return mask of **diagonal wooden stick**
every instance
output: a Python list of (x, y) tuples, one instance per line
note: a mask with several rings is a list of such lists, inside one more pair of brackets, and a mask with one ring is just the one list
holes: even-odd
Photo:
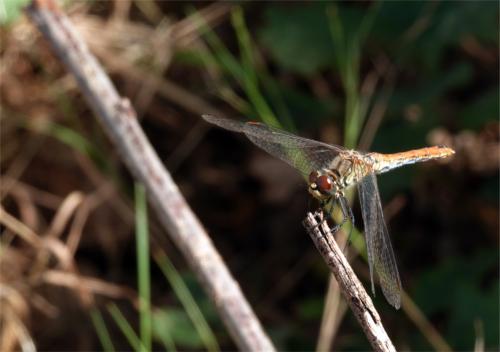
[(183, 197), (174, 181), (162, 164), (142, 130), (136, 118), (136, 114), (129, 101), (120, 97), (112, 83), (72, 25), (66, 15), (50, 0), (42, 1), (34, 1), (27, 10), (28, 14), (51, 44), (59, 57), (76, 79), (80, 88), (96, 116), (119, 152), (123, 160), (136, 179), (143, 183), (147, 189), (148, 197), (163, 226), (194, 271), (208, 295), (216, 306), (222, 319), (239, 348), (246, 351), (273, 351), (274, 347), (265, 333), (237, 283), (232, 277), (209, 237)]
[(323, 212), (318, 212), (314, 214), (308, 213), (303, 223), (305, 227), (316, 247), (323, 257), (326, 263), (334, 275), (337, 281), (342, 293), (372, 346), (375, 351), (388, 352), (396, 351), (382, 324), (380, 317), (373, 304), (371, 299), (358, 279), (349, 264), (333, 237), (327, 222), (323, 220)]

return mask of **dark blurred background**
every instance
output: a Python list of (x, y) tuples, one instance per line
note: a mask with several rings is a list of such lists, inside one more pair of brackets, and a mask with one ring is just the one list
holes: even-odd
[[(150, 140), (209, 233), (278, 350), (311, 350), (324, 347), (335, 350), (366, 350), (371, 349), (356, 321), (341, 301), (333, 323), (322, 322), (330, 273), (301, 224), (306, 212), (315, 208), (297, 171), (263, 152), (240, 135), (208, 126), (199, 115), (213, 112), (238, 119), (260, 120), (306, 137), (358, 149), (390, 153), (442, 143), (457, 150), (452, 159), (401, 168), (377, 178), (406, 296), (401, 310), (395, 311), (380, 294), (373, 298), (397, 350), (499, 350), (499, 85), (498, 32), (499, 10), (498, 2), (309, 2), (279, 3), (113, 1), (105, 2), (65, 2), (64, 9), (123, 95), (130, 99)], [(34, 344), (40, 350), (72, 350), (133, 349), (120, 323), (127, 322), (137, 332), (138, 314), (134, 304), (137, 288), (133, 182), (77, 88), (38, 31), (18, 9), (25, 1), (10, 0), (3, 4), (1, 38), (1, 169), (2, 183), (1, 254), (2, 316), (0, 350), (17, 349)], [(151, 213), (150, 226), (155, 247), (151, 278), (155, 349), (201, 350), (236, 349), (228, 333), (187, 265)], [(37, 247), (25, 239), (28, 235), (57, 237), (70, 255), (69, 264), (61, 258), (42, 258)], [(368, 267), (362, 255), (353, 256), (352, 266), (369, 289)], [(91, 291), (92, 304), (75, 282), (77, 272)], [(358, 229), (363, 229), (357, 198), (352, 194)], [(194, 299), (187, 302), (175, 285), (185, 285)], [(189, 309), (200, 309), (203, 316), (194, 322)], [(338, 292), (330, 290), (329, 299), (338, 299)]]

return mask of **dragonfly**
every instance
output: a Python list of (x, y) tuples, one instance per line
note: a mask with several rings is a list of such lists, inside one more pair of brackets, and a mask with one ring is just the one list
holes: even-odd
[(401, 305), (401, 293), (402, 287), (394, 253), (384, 218), (376, 177), (377, 175), (405, 165), (448, 157), (454, 154), (454, 150), (445, 146), (433, 146), (398, 153), (388, 154), (350, 150), (337, 145), (332, 145), (301, 137), (258, 122), (244, 122), (208, 115), (201, 115), (206, 121), (228, 130), (245, 134), (250, 141), (270, 154), (284, 161), (302, 173), (308, 184), (308, 191), (323, 206), (337, 202), (340, 206), (344, 219), (334, 227), (333, 233), (349, 219), (354, 223), (354, 217), (345, 196), (346, 189), (357, 184), (358, 193), (365, 230), (365, 239), (370, 275), (372, 292), (375, 296), (374, 272), (376, 272), (384, 295), (388, 302), (398, 310)]

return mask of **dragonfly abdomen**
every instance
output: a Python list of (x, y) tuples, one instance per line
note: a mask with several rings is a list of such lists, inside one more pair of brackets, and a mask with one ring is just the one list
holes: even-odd
[(434, 146), (425, 148), (417, 149), (404, 152), (389, 154), (371, 153), (370, 155), (375, 161), (373, 166), (376, 173), (383, 173), (402, 166), (430, 160), (444, 158), (454, 154), (455, 152), (450, 148), (443, 146)]

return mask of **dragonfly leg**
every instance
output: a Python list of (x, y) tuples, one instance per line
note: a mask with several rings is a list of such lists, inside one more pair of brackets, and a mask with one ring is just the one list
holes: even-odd
[[(326, 202), (321, 202), (320, 207), (316, 209), (316, 210), (313, 214), (313, 215), (318, 221), (316, 227), (318, 227), (322, 224), (325, 219), (325, 212), (322, 210), (325, 209)], [(326, 218), (328, 218), (328, 214), (327, 213)]]
[[(320, 203), (320, 207), (314, 212), (314, 216), (318, 221), (318, 225), (316, 226), (320, 226), (323, 221), (326, 220), (330, 219), (333, 217), (331, 215), (333, 210), (334, 202), (333, 198), (329, 198), (329, 199), (321, 201)], [(338, 229), (338, 225), (330, 229), (331, 232), (335, 233)]]
[[(324, 202), (326, 203), (323, 203), (322, 207), (325, 211), (327, 219), (332, 219), (333, 222), (334, 220), (332, 217), (333, 211), (334, 205), (335, 207), (335, 202), (338, 202), (339, 198), (331, 198), (328, 200)], [(330, 228), (330, 232), (333, 234), (337, 233), (339, 229), (343, 226), (347, 219), (344, 213), (344, 210), (342, 210), (343, 215), (343, 219), (342, 220), (339, 224), (335, 224), (334, 226)]]
[[(322, 202), (320, 208), (316, 211), (314, 215), (322, 222), (323, 218), (321, 215), (323, 209), (323, 214), (325, 214), (326, 219), (332, 219), (333, 222), (332, 214), (336, 202), (338, 202), (341, 208), (342, 214), (342, 219), (340, 223), (336, 224), (330, 228), (330, 232), (333, 234), (337, 233), (342, 226), (349, 220), (354, 224), (354, 217), (351, 209), (349, 206), (346, 198), (342, 196), (335, 198), (331, 198)], [(351, 229), (352, 232), (352, 226)]]
[(340, 223), (335, 226), (337, 232), (344, 224), (345, 224), (348, 218), (347, 219), (346, 213), (346, 209), (342, 199), (344, 198), (340, 197), (338, 199), (337, 197), (337, 202), (338, 202), (341, 208), (342, 214), (342, 219)]
[(348, 218), (349, 219), (351, 223), (351, 225), (346, 243), (344, 247), (344, 253), (345, 251), (347, 246), (350, 244), (351, 240), (352, 231), (354, 227), (355, 221), (355, 219), (351, 208), (348, 203), (347, 199), (343, 196), (339, 197), (339, 203), (340, 203), (344, 219), (343, 218), (342, 224), (346, 222)]

